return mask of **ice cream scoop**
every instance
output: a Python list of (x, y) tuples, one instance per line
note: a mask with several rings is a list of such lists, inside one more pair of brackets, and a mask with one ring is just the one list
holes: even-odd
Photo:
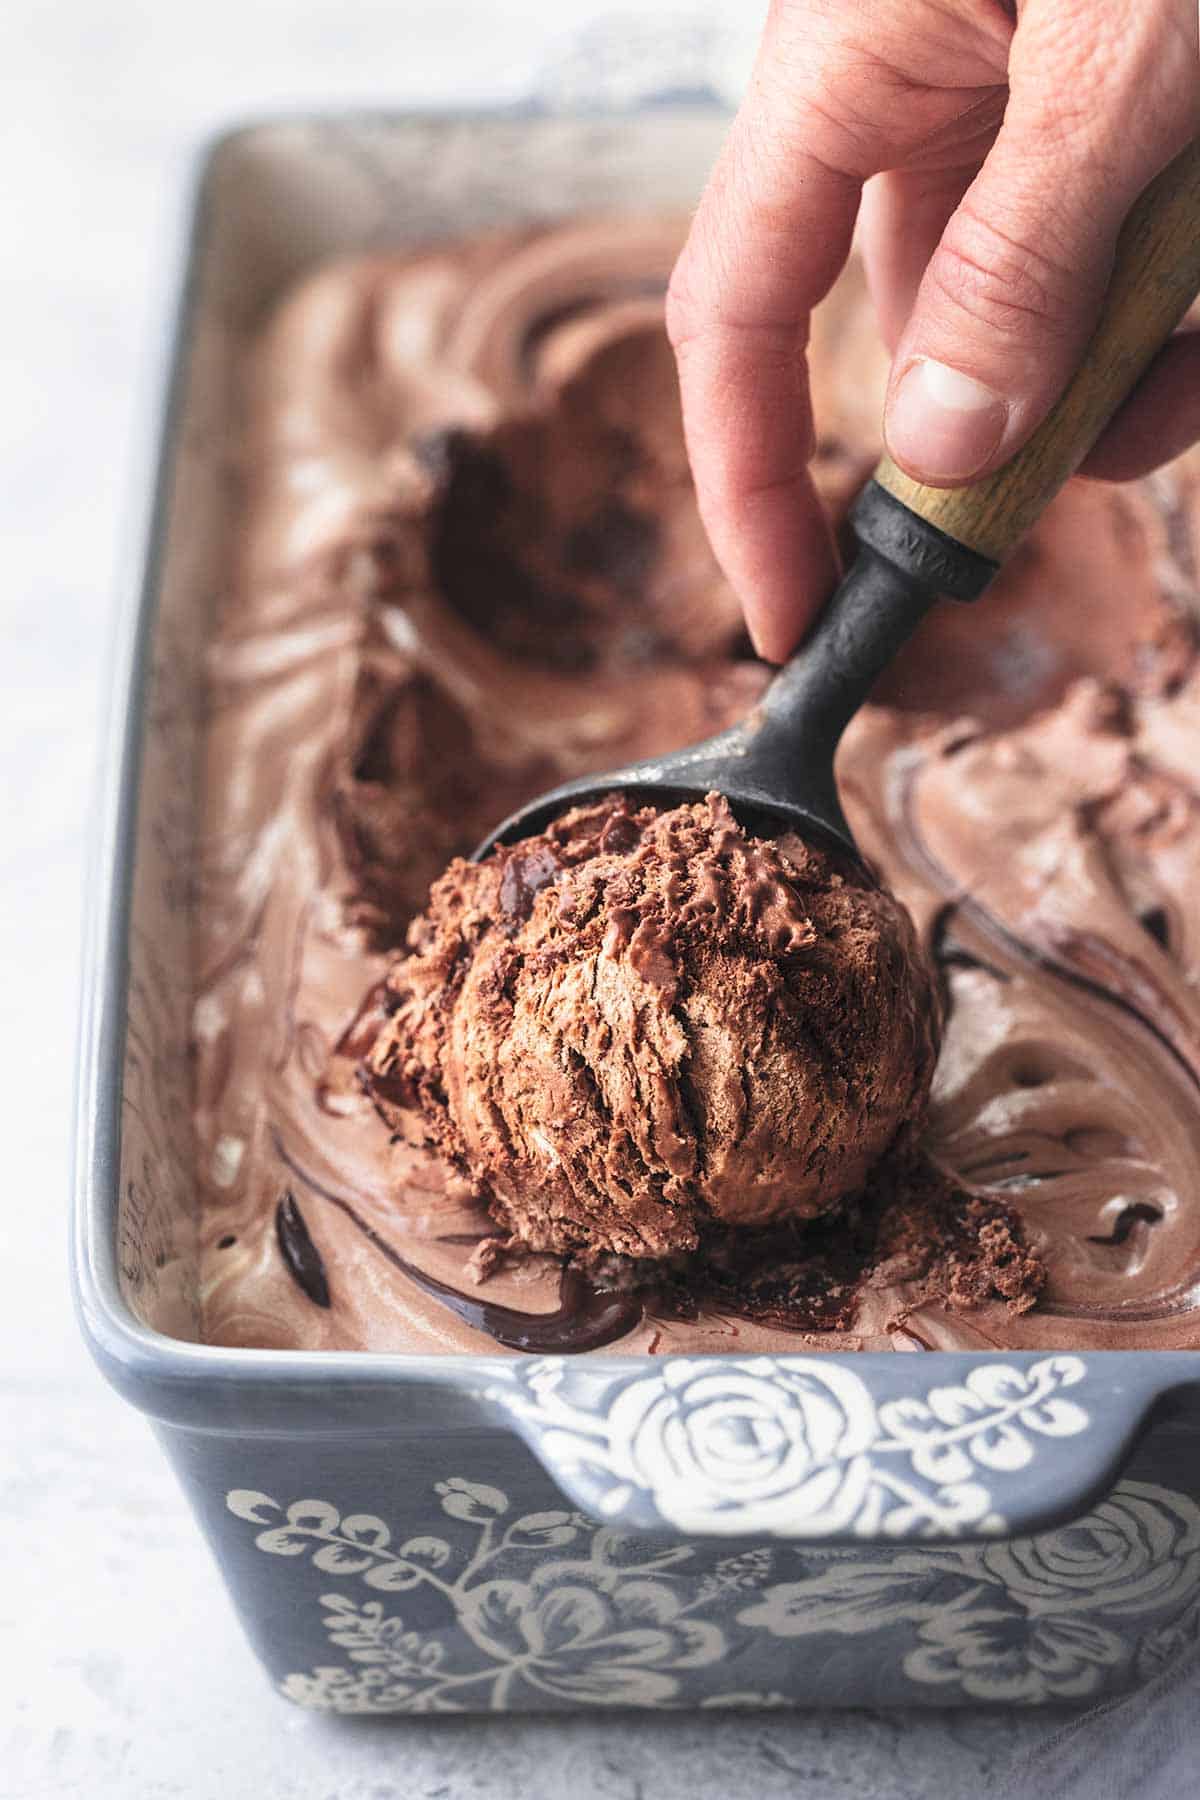
[(777, 676), (749, 718), (731, 730), (667, 756), (565, 783), (512, 814), (480, 845), (477, 855), (537, 833), (565, 810), (618, 790), (657, 807), (672, 807), (720, 792), (747, 827), (789, 831), (858, 854), (837, 795), (832, 762), (839, 738), (877, 679), (939, 597), (972, 600), (983, 592), (1003, 562), (1084, 457), (1200, 289), (1200, 145), (1197, 139), (1150, 184), (1125, 222), (1102, 314), (1076, 373), (1047, 418), (1019, 453), (995, 474), (956, 490), (922, 486), (884, 457), (850, 513), (857, 548), (847, 574), (803, 646)]

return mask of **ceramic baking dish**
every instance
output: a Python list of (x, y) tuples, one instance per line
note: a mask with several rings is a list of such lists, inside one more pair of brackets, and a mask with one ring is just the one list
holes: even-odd
[(205, 158), (194, 207), (141, 574), (129, 597), (115, 687), (112, 746), (100, 811), (79, 1091), (75, 1274), (82, 1327), (105, 1374), (151, 1421), (186, 1490), (255, 1647), (283, 1693), (308, 1706), (347, 1712), (805, 1703), (1091, 1700), (1142, 1680), (1200, 1632), (1200, 1393), (1191, 1356), (1164, 1353), (759, 1357), (436, 1357), (225, 1350), (198, 1342), (188, 1094), (189, 941), (201, 650), (226, 543), (239, 352), (272, 300), (311, 264), (334, 254), (589, 208), (686, 205), (697, 191), (724, 124), (700, 108), (615, 117), (366, 118), (257, 125), (222, 138)]

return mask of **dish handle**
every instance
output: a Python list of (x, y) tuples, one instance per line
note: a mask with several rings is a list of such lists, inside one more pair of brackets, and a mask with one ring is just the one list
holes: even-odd
[(496, 1364), (482, 1397), (510, 1420), (566, 1497), (585, 1513), (624, 1530), (689, 1536), (892, 1543), (1021, 1536), (1081, 1515), (1112, 1483), (1153, 1411), (1200, 1388), (1191, 1359), (1181, 1355), (1015, 1353), (991, 1356), (938, 1354), (627, 1358), (557, 1357)]

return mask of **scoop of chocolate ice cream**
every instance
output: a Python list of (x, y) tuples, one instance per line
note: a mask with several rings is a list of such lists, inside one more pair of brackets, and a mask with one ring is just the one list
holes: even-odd
[(747, 835), (718, 796), (661, 813), (618, 796), (565, 814), (546, 832), (473, 864), (458, 860), (439, 882), (388, 977), (390, 1013), (366, 1056), (363, 1078), (389, 1123), (409, 1130), (417, 1108), (434, 1143), (475, 1179), (501, 1225), (531, 1250), (659, 1258), (694, 1249), (707, 1222), (746, 1227), (820, 1214), (862, 1185), (879, 1159), (923, 1115), (936, 1054), (937, 1010), (932, 980), (905, 910), (861, 872), (791, 835), (774, 842)]

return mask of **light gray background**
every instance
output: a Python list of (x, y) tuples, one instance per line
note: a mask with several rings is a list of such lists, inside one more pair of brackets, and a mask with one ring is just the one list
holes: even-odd
[[(457, 1800), (461, 1796), (684, 1800), (831, 1796), (959, 1798), (1054, 1727), (1056, 1715), (892, 1713), (548, 1720), (337, 1721), (302, 1714), (272, 1696), (244, 1645), (212, 1567), (145, 1425), (102, 1386), (79, 1347), (65, 1290), (65, 1226), (83, 844), (112, 611), (119, 587), (120, 521), (144, 468), (137, 454), (154, 397), (147, 392), (181, 182), (198, 139), (220, 124), (261, 112), (350, 104), (466, 103), (517, 98), (554, 67), (557, 93), (600, 66), (615, 90), (652, 84), (664, 33), (689, 26), (685, 79), (714, 59), (736, 89), (759, 8), (752, 0), (648, 0), (630, 12), (562, 0), (4, 0), (0, 22), (0, 131), (5, 201), (0, 273), (0, 862), (0, 1082), (4, 1152), (0, 1228), (0, 1795), (138, 1800), (217, 1796), (225, 1800)], [(603, 15), (628, 56), (570, 58), (574, 34)]]

